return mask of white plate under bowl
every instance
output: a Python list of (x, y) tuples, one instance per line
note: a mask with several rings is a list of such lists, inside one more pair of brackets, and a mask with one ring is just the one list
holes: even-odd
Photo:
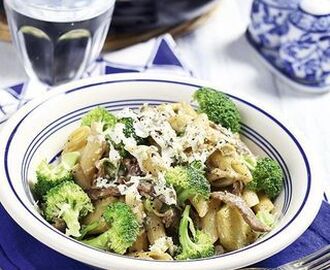
[(220, 89), (215, 85), (193, 79), (154, 75), (133, 74), (118, 74), (74, 82), (50, 91), (48, 94), (30, 102), (16, 113), (8, 122), (0, 135), (0, 201), (15, 221), (30, 234), (48, 246), (63, 254), (90, 265), (115, 270), (162, 270), (233, 269), (249, 265), (273, 255), (290, 244), (304, 232), (314, 219), (320, 206), (322, 198), (322, 188), (318, 178), (314, 160), (306, 150), (306, 146), (297, 135), (292, 133), (286, 125), (271, 114), (239, 97), (231, 96), (242, 114), (242, 137), (255, 153), (270, 156), (279, 162), (285, 172), (285, 187), (275, 205), (282, 214), (278, 224), (274, 230), (256, 242), (244, 248), (215, 257), (183, 262), (176, 261), (167, 262), (140, 260), (94, 249), (64, 235), (45, 221), (34, 206), (34, 201), (29, 190), (28, 181), (34, 178), (34, 171), (37, 163), (44, 158), (50, 160), (58, 154), (68, 134), (79, 125), (79, 120), (82, 115), (95, 106), (102, 106), (114, 112), (126, 107), (134, 108), (145, 103), (156, 104), (167, 102), (190, 101), (192, 93), (201, 86), (209, 86)]

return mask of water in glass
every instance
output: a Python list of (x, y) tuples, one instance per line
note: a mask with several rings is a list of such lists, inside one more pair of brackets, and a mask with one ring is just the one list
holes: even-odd
[(109, 28), (115, 0), (5, 0), (5, 5), (7, 17), (11, 31), (13, 40), (18, 49), (28, 75), (41, 81), (49, 85), (55, 85), (70, 81), (79, 78), (89, 65), (91, 65), (99, 55)]

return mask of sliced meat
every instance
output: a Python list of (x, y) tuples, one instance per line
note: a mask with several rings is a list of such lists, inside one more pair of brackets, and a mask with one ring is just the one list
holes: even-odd
[(94, 188), (87, 190), (87, 193), (91, 199), (93, 201), (108, 197), (110, 196), (117, 197), (121, 196), (121, 194), (118, 188), (114, 186), (110, 186), (112, 187), (104, 188)]
[[(102, 188), (91, 188), (86, 191), (92, 201), (94, 201), (105, 198), (110, 196), (117, 197), (121, 196), (122, 195), (120, 192), (119, 188), (115, 186), (110, 186), (112, 187)], [(154, 192), (153, 185), (149, 182), (145, 181), (141, 181), (143, 182), (140, 182), (138, 188), (137, 188), (139, 192), (142, 196), (153, 196), (153, 190)]]
[(237, 181), (233, 183), (233, 191), (232, 189), (233, 194), (238, 195), (236, 196), (240, 196), (241, 195), (244, 188), (244, 185), (242, 181)]
[(162, 221), (166, 228), (168, 228), (172, 227), (177, 228), (179, 224), (180, 218), (180, 213), (177, 208), (172, 208), (168, 210), (163, 214)]
[(144, 175), (144, 174), (140, 168), (138, 162), (136, 158), (132, 157), (133, 158), (125, 158), (122, 163), (122, 164), (124, 168), (124, 176), (129, 179), (130, 176), (140, 176)]
[(116, 181), (116, 184), (125, 184), (129, 181), (123, 176), (119, 176)]
[(244, 200), (240, 197), (235, 195), (228, 192), (224, 192), (220, 191), (219, 192), (215, 192), (211, 193), (211, 198), (219, 199), (220, 200), (224, 202), (229, 206), (237, 208), (240, 212), (246, 223), (250, 225), (251, 228), (255, 231), (262, 232), (266, 232), (270, 231), (270, 228), (262, 223), (263, 222), (259, 221), (253, 211), (248, 206)]
[(223, 178), (225, 179), (220, 179), (213, 181), (212, 182), (212, 186), (220, 188), (224, 188), (232, 185), (237, 181), (234, 179), (229, 179)]
[(137, 188), (140, 194), (140, 195), (145, 196), (152, 196), (154, 195), (154, 191), (153, 184), (151, 182), (145, 181), (141, 181), (138, 186), (138, 188)]

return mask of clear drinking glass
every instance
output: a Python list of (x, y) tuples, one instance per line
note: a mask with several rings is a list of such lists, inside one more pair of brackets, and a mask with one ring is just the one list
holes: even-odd
[(28, 75), (48, 85), (53, 86), (76, 79), (81, 77), (86, 68), (93, 63), (98, 56), (104, 43), (109, 27), (114, 7), (115, 0), (4, 0), (6, 12), (12, 36), (13, 41), (19, 52)]

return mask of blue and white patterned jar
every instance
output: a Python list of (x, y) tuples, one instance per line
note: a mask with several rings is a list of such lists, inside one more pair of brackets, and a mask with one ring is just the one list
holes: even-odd
[(282, 36), (287, 34), (289, 26), (288, 25), (288, 18), (292, 11), (293, 11), (297, 8), (299, 0), (255, 0), (252, 5), (251, 22), (249, 28), (249, 32), (254, 41), (258, 45), (269, 48), (276, 48), (280, 45)]
[(318, 93), (330, 90), (330, 0), (254, 0), (251, 15), (251, 22), (247, 34), (248, 40), (270, 65), (286, 79), (297, 84), (295, 88), (302, 90)]

